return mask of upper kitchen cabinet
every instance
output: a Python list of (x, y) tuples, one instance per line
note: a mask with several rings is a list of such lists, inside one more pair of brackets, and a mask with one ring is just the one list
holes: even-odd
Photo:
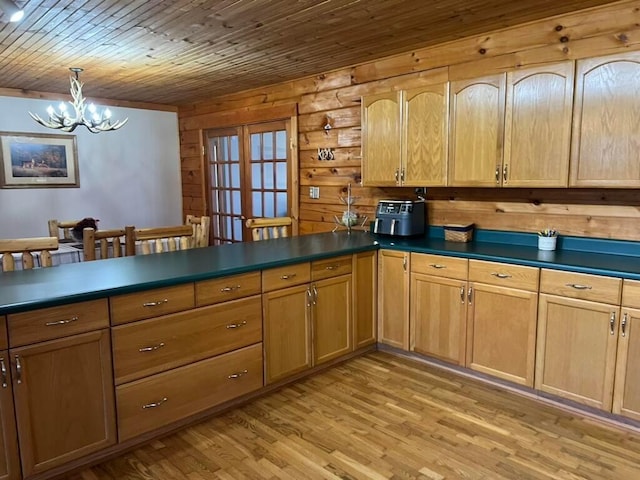
[(507, 73), (504, 139), (504, 155), (502, 164), (501, 181), (503, 186), (516, 187), (567, 187), (568, 181), (574, 78), (574, 61), (567, 61), (562, 63), (540, 66)]
[(640, 52), (629, 53), (581, 60), (577, 62), (576, 75), (576, 88), (572, 142), (570, 186), (583, 187), (640, 187), (640, 165), (639, 156), (640, 134), (640, 72)]
[(475, 79), (452, 81), (450, 89), (451, 115), (450, 122), (450, 149), (449, 186), (500, 186), (502, 175), (502, 153), (504, 126), (506, 74), (499, 74)]
[(363, 150), (362, 181), (364, 186), (445, 186), (447, 181), (449, 86), (445, 80), (441, 82), (399, 92), (364, 97), (362, 103), (362, 146)]
[(400, 126), (401, 120), (401, 104), (400, 92), (391, 92), (362, 98), (362, 184), (366, 186), (396, 186), (400, 178), (401, 136)]

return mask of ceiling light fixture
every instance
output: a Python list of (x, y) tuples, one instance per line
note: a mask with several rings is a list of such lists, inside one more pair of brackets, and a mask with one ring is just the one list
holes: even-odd
[[(116, 130), (122, 127), (128, 120), (128, 118), (122, 121), (111, 122), (111, 111), (107, 108), (103, 111), (99, 113), (96, 107), (92, 102), (86, 105), (86, 101), (82, 94), (83, 83), (79, 81), (79, 74), (84, 70), (81, 68), (73, 67), (68, 69), (76, 75), (70, 77), (70, 89), (72, 100), (69, 102), (73, 108), (75, 116), (71, 117), (65, 102), (60, 102), (57, 112), (51, 105), (46, 109), (49, 116), (48, 120), (44, 120), (38, 115), (29, 112), (30, 116), (37, 122), (42, 125), (49, 128), (61, 130), (65, 132), (72, 132), (79, 126), (84, 125), (91, 133), (97, 133)], [(86, 109), (89, 113), (89, 119), (85, 115)]]
[(0, 8), (3, 12), (9, 16), (9, 22), (17, 22), (21, 20), (24, 15), (24, 11), (20, 8), (11, 0), (0, 0)]

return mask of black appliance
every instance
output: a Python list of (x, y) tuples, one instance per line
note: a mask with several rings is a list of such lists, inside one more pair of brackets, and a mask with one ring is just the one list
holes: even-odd
[(380, 200), (376, 209), (376, 217), (374, 222), (373, 233), (395, 236), (404, 236), (423, 235), (425, 231), (426, 218), (425, 205), (424, 200)]

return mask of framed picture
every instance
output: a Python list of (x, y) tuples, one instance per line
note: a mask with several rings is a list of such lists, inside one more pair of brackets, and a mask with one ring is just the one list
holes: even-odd
[(64, 135), (6, 132), (0, 132), (0, 188), (37, 188), (60, 187), (79, 187), (79, 178), (76, 136), (72, 135)]

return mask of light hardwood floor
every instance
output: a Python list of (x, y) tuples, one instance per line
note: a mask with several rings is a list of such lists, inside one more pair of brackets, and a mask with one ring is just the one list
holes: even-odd
[(601, 425), (516, 395), (385, 352), (375, 352), (350, 361), (202, 423), (156, 441), (112, 460), (71, 476), (68, 480), (229, 479), (484, 479), (489, 480), (577, 479), (640, 480), (640, 435)]

